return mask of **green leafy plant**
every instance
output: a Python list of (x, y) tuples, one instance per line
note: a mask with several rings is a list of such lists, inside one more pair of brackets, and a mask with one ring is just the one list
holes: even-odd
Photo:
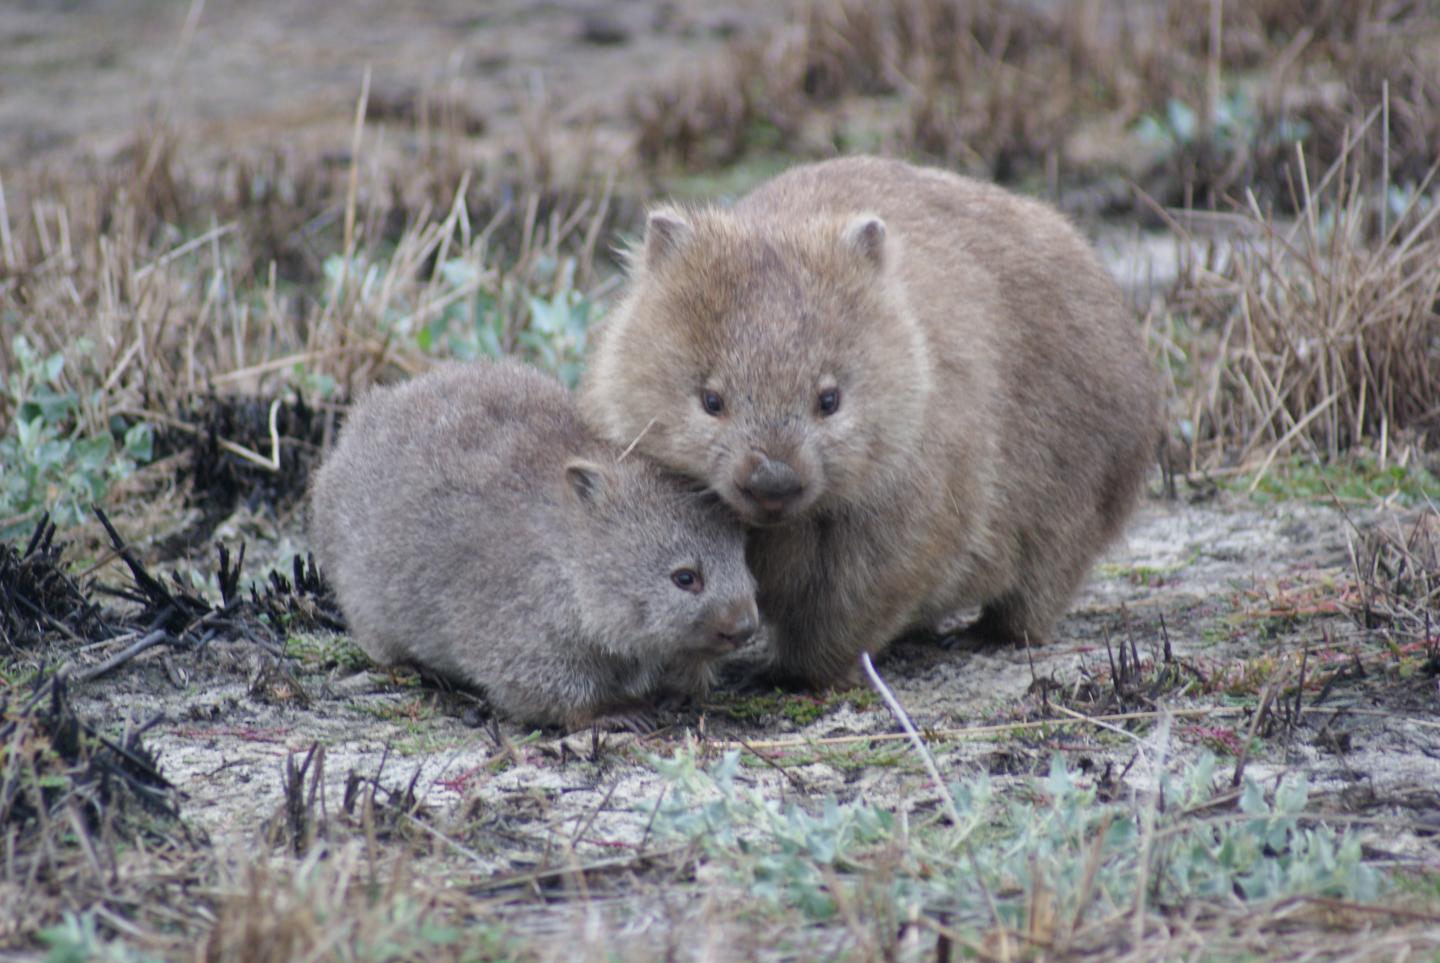
[(872, 690), (857, 688), (848, 690), (829, 692), (821, 696), (785, 692), (781, 690), (731, 698), (723, 703), (722, 709), (735, 720), (758, 722), (772, 715), (782, 716), (798, 726), (807, 726), (849, 703), (859, 710), (867, 710), (876, 706), (878, 699)]
[(24, 528), (41, 509), (49, 510), (54, 521), (61, 526), (77, 522), (91, 504), (103, 501), (112, 483), (131, 474), (138, 464), (150, 460), (153, 450), (153, 430), (147, 422), (128, 424), (121, 418), (112, 419), (108, 430), (88, 435), (80, 415), (81, 397), (64, 386), (65, 357), (59, 352), (44, 356), (20, 335), (11, 344), (17, 370), (0, 377), (10, 416), (10, 429), (0, 440), (0, 538), (11, 537)]
[[(1244, 88), (1236, 88), (1220, 98), (1211, 111), (1209, 134), (1217, 143), (1228, 146), (1250, 144), (1263, 140), (1273, 143), (1303, 140), (1310, 135), (1309, 127), (1303, 120), (1279, 119), (1270, 130), (1262, 130), (1264, 123), (1253, 94)], [(1157, 114), (1146, 114), (1135, 123), (1134, 131), (1143, 142), (1180, 148), (1191, 147), (1201, 142), (1205, 135), (1200, 112), (1182, 99), (1172, 97), (1166, 103), (1163, 117)]]
[(565, 288), (548, 298), (531, 295), (528, 299), (531, 324), (519, 333), (518, 340), (525, 358), (545, 369), (554, 371), (567, 386), (574, 387), (578, 382), (583, 365), (588, 327), (592, 322), (593, 304), (572, 288)]
[(1372, 455), (1356, 453), (1326, 463), (1297, 454), (1277, 461), (1258, 481), (1253, 475), (1236, 476), (1228, 482), (1232, 488), (1249, 493), (1253, 500), (1263, 503), (1290, 500), (1330, 502), (1334, 499), (1365, 504), (1393, 498), (1405, 504), (1422, 504), (1440, 499), (1440, 480), (1417, 461), (1404, 466), (1393, 462), (1383, 466)]
[[(384, 322), (399, 338), (411, 340), (423, 353), (466, 360), (515, 356), (554, 374), (572, 388), (578, 381), (583, 365), (588, 329), (598, 316), (596, 304), (575, 287), (577, 259), (539, 254), (524, 276), (501, 273), (471, 257), (452, 257), (435, 268), (433, 283), (413, 298), (392, 291), (384, 309)], [(390, 265), (334, 255), (325, 262), (328, 289), (336, 296), (346, 290), (362, 302), (379, 290), (390, 271)], [(311, 377), (301, 368), (297, 377)]]
[(1107, 803), (1057, 755), (1048, 776), (1034, 781), (1027, 792), (999, 796), (983, 773), (951, 787), (959, 823), (912, 820), (862, 799), (842, 803), (830, 796), (815, 807), (780, 803), (738, 780), (740, 753), (732, 752), (704, 769), (684, 750), (671, 758), (651, 760), (670, 786), (656, 811), (655, 832), (690, 844), (736, 887), (778, 905), (795, 905), (817, 918), (826, 918), (861, 894), (883, 893), (902, 919), (911, 912), (935, 912), (982, 927), (997, 916), (1008, 926), (1021, 926), (1036, 888), (1051, 894), (1058, 919), (1105, 918), (1135, 906), (1142, 886), (1151, 905), (1172, 908), (1201, 898), (1221, 902), (1314, 894), (1361, 900), (1373, 898), (1381, 888), (1381, 877), (1362, 861), (1359, 837), (1308, 824), (1304, 812), (1309, 789), (1303, 777), (1284, 780), (1269, 800), (1256, 782), (1245, 781), (1237, 813), (1203, 820), (1186, 814), (1210, 810), (1216, 775), (1215, 757), (1207, 754), (1180, 773), (1161, 773), (1153, 801)]
[(79, 913), (65, 912), (60, 922), (39, 932), (39, 939), (50, 948), (44, 957), (45, 963), (91, 963), (96, 960), (108, 963), (149, 963), (157, 959), (117, 941), (108, 941), (101, 935), (94, 912)]
[(357, 671), (371, 667), (373, 662), (347, 635), (331, 634), (300, 633), (290, 635), (286, 641), (286, 654), (298, 660), (306, 667), (318, 670), (326, 670), (337, 667), (349, 672)]

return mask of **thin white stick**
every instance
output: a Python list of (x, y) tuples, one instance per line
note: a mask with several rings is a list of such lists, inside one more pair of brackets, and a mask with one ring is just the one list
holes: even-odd
[(219, 447), (272, 472), (278, 472), (280, 468), (280, 442), (277, 429), (277, 416), (280, 402), (278, 398), (273, 400), (269, 410), (269, 431), (271, 446), (271, 456), (267, 458), (250, 449), (223, 438), (218, 441)]
[(0, 179), (0, 251), (4, 257), (7, 268), (13, 271), (17, 268), (17, 263), (14, 250), (13, 242), (8, 221), (8, 209), (6, 205), (2, 179)]
[(953, 824), (959, 829), (962, 825), (956, 804), (940, 774), (933, 757), (901, 704), (873, 666), (869, 653), (861, 652), (860, 663), (872, 686), (880, 695), (909, 738), (920, 757), (942, 798)]

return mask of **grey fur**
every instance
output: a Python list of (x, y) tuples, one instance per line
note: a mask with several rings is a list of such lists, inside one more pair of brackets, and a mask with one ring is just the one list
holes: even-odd
[[(708, 660), (735, 647), (756, 628), (755, 584), (743, 561), (743, 532), (727, 512), (638, 454), (617, 461), (620, 449), (597, 440), (583, 427), (563, 386), (532, 368), (507, 362), (443, 366), (398, 386), (371, 390), (355, 406), (313, 485), (311, 530), (319, 565), (332, 582), (357, 643), (378, 663), (409, 662), (483, 690), (499, 712), (522, 722), (580, 727), (602, 716), (640, 711), (660, 692), (704, 687)], [(704, 589), (697, 593), (677, 587), (671, 574), (683, 567), (701, 573)]]

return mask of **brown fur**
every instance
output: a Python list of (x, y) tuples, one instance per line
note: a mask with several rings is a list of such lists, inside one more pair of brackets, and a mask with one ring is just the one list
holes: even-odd
[[(600, 330), (581, 395), (581, 413), (600, 433), (712, 486), (752, 528), (747, 551), (780, 669), (819, 684), (846, 679), (862, 650), (874, 652), (908, 629), (927, 628), (968, 605), (984, 606), (977, 631), (994, 640), (1045, 640), (1100, 549), (1120, 531), (1138, 492), (1157, 438), (1157, 389), (1137, 330), (1109, 276), (1079, 234), (1054, 209), (983, 183), (894, 161), (852, 157), (793, 169), (755, 190), (730, 209), (653, 212), (625, 297)], [(724, 400), (719, 416), (706, 412), (707, 390)], [(839, 391), (838, 408), (826, 416), (823, 392)]]
[[(757, 627), (753, 580), (744, 564), (743, 532), (727, 511), (638, 455), (618, 458), (619, 450), (594, 439), (583, 427), (563, 386), (520, 363), (447, 365), (399, 386), (371, 391), (355, 406), (314, 484), (311, 529), (320, 565), (333, 584), (357, 644), (380, 663), (410, 661), (442, 676), (482, 688), (499, 712), (523, 722), (580, 726), (602, 715), (639, 712), (661, 690), (703, 686), (707, 661), (744, 641)], [(699, 591), (682, 589), (671, 576), (689, 568), (703, 579)]]

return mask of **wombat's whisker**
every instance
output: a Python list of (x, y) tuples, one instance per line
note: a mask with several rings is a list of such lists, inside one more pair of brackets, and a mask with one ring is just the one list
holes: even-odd
[(619, 455), (616, 459), (617, 463), (623, 461), (635, 448), (658, 419), (658, 417), (652, 417), (623, 451)]

